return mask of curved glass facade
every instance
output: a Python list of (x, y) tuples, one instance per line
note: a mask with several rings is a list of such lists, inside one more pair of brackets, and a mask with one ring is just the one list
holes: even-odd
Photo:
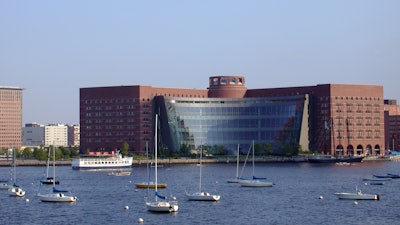
[(274, 152), (281, 151), (286, 148), (285, 146), (297, 147), (299, 143), (300, 134), (305, 101), (305, 95), (298, 96), (265, 98), (243, 98), (239, 99), (211, 98), (180, 98), (159, 96), (155, 98), (155, 112), (160, 115), (162, 139), (171, 151), (178, 151), (184, 144), (191, 149), (198, 149), (199, 145), (212, 146), (223, 146), (228, 150), (228, 154), (236, 154), (238, 144), (244, 149), (249, 146), (253, 140), (259, 144), (270, 144)]

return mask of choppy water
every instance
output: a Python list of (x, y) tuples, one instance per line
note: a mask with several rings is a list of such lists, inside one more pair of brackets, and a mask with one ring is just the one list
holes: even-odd
[[(223, 164), (205, 164), (203, 168), (203, 190), (220, 194), (222, 199), (218, 202), (200, 202), (186, 201), (185, 192), (198, 190), (199, 168), (195, 165), (172, 165), (159, 168), (159, 180), (168, 184), (168, 188), (159, 190), (164, 194), (176, 196), (179, 202), (179, 212), (171, 214), (155, 214), (147, 211), (144, 200), (148, 193), (146, 189), (136, 189), (133, 183), (147, 181), (146, 166), (134, 167), (131, 176), (123, 177), (107, 176), (107, 172), (86, 172), (73, 170), (69, 167), (57, 167), (57, 175), (61, 182), (60, 187), (71, 189), (80, 199), (75, 203), (42, 203), (36, 196), (44, 168), (40, 167), (17, 167), (19, 183), (27, 192), (24, 198), (9, 197), (7, 191), (0, 190), (1, 224), (138, 224), (138, 219), (142, 218), (145, 224), (303, 224), (397, 224), (400, 219), (400, 179), (390, 181), (382, 185), (365, 185), (362, 179), (373, 174), (400, 173), (400, 162), (367, 162), (348, 166), (280, 163), (256, 164), (256, 176), (265, 176), (276, 185), (265, 188), (244, 188), (236, 184), (226, 183), (227, 179), (234, 177), (237, 163)], [(336, 200), (335, 192), (354, 191), (357, 184), (366, 193), (380, 193), (381, 201), (358, 201), (358, 206), (351, 200)], [(10, 168), (0, 166), (0, 180), (9, 175)], [(250, 176), (251, 167), (244, 172)], [(123, 208), (128, 205), (128, 210)]]

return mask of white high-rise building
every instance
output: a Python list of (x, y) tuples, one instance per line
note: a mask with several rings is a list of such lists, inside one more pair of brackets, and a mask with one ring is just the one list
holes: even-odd
[(58, 146), (68, 146), (68, 126), (67, 126), (63, 124), (52, 124), (45, 126), (45, 146), (51, 146), (49, 145)]

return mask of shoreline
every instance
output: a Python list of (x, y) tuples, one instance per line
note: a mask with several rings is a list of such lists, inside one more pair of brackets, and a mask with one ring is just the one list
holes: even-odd
[[(255, 158), (255, 162), (262, 163), (295, 163), (308, 162), (307, 156), (285, 157), (269, 156), (267, 157), (261, 157)], [(166, 159), (158, 159), (158, 164), (168, 165), (169, 164), (197, 164), (199, 161), (199, 159), (193, 158), (186, 158), (182, 158)], [(47, 161), (44, 161), (32, 159), (25, 159), (16, 161), (16, 166), (46, 166)], [(204, 159), (203, 157), (202, 163), (236, 163), (236, 157), (228, 156), (230, 157), (224, 157), (209, 159)], [(370, 161), (397, 161), (386, 158), (372, 156), (364, 158), (363, 162)], [(72, 160), (59, 160), (55, 162), (56, 166), (72, 166)], [(145, 164), (147, 163), (147, 159), (133, 159), (132, 166)], [(0, 167), (10, 167), (12, 164), (12, 159), (8, 160), (0, 160)], [(243, 163), (246, 159), (241, 158), (239, 163)]]

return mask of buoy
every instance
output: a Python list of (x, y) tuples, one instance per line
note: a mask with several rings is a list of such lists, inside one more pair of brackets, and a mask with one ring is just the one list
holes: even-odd
[(25, 202), (29, 202), (29, 201), (28, 197), (26, 200), (25, 198)]
[(129, 209), (129, 206), (125, 206), (124, 209), (127, 210)]
[(323, 197), (324, 196), (319, 196), (319, 200), (320, 198), (322, 201)]
[(138, 221), (139, 223), (143, 223), (144, 222), (143, 218), (139, 218)]
[(358, 202), (356, 201), (355, 200), (354, 205), (358, 205)]

